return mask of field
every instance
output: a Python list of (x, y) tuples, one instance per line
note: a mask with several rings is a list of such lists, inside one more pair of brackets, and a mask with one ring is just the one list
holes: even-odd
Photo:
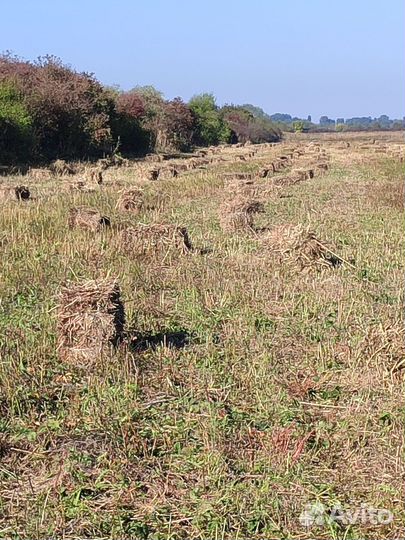
[[(404, 357), (403, 296), (404, 257), (403, 164), (405, 149), (402, 133), (295, 135), (281, 143), (205, 150), (197, 156), (161, 162), (137, 161), (105, 168), (101, 185), (86, 168), (71, 176), (40, 171), (1, 178), (0, 260), (0, 538), (95, 538), (212, 539), (399, 538), (405, 517), (403, 503), (403, 391)], [(90, 280), (105, 284), (105, 279), (117, 279), (126, 316), (123, 340), (115, 347), (75, 363), (64, 352), (60, 340), (61, 288)], [(325, 519), (308, 527), (300, 518), (307, 505), (323, 504), (326, 513), (340, 504), (346, 512), (364, 508), (387, 509), (394, 518), (380, 524), (368, 514), (361, 519)], [(182, 246), (175, 232), (166, 235), (163, 242), (126, 239), (123, 231), (140, 223), (185, 226), (193, 249)], [(111, 226), (90, 230), (67, 224), (71, 207), (90, 206), (111, 220)], [(142, 203), (131, 212), (117, 205), (123, 191), (139, 186)], [(18, 201), (9, 187), (28, 185), (32, 198)], [(262, 212), (235, 209), (240, 202), (263, 203)], [(304, 240), (291, 245), (293, 234)], [(235, 211), (243, 222), (232, 222)], [(155, 182), (151, 171), (160, 169)]]

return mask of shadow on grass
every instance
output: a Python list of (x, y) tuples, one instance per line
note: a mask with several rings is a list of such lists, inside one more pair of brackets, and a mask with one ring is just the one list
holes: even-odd
[(133, 352), (143, 352), (156, 350), (159, 347), (167, 347), (177, 349), (182, 349), (191, 343), (195, 337), (195, 334), (189, 332), (184, 330), (177, 331), (164, 331), (156, 333), (132, 333), (128, 335), (129, 346)]

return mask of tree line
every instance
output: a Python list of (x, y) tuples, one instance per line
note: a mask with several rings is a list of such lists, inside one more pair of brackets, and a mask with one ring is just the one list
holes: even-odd
[(0, 58), (0, 163), (4, 165), (25, 162), (44, 162), (59, 158), (70, 159), (91, 159), (117, 152), (130, 156), (139, 156), (151, 152), (186, 152), (197, 146), (206, 146), (249, 141), (253, 143), (272, 142), (280, 139), (282, 131), (267, 118), (254, 113), (249, 107), (230, 105), (219, 107), (213, 95), (206, 93), (194, 96), (187, 104), (180, 98), (166, 100), (162, 94), (152, 86), (135, 87), (130, 92), (103, 86), (93, 74), (78, 72), (54, 56), (44, 56), (33, 62), (27, 61), (5, 53)]
[(271, 115), (266, 115), (269, 120), (279, 127), (283, 131), (313, 132), (326, 131), (358, 131), (401, 130), (405, 129), (405, 118), (401, 119), (391, 119), (386, 115), (382, 115), (376, 118), (372, 118), (371, 116), (365, 117), (342, 118), (332, 119), (325, 115), (321, 116), (318, 124), (313, 122), (310, 115), (305, 119), (294, 117), (288, 114), (282, 113), (278, 113)]

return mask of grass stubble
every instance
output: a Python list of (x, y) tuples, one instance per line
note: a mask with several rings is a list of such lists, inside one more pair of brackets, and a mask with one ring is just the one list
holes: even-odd
[[(0, 231), (0, 538), (88, 537), (181, 538), (399, 538), (404, 520), (403, 495), (403, 375), (404, 371), (403, 282), (404, 259), (403, 166), (397, 157), (402, 144), (382, 134), (378, 154), (361, 139), (341, 134), (340, 139), (318, 137), (311, 141), (302, 137), (259, 149), (250, 159), (233, 159), (233, 150), (223, 149), (219, 160), (157, 182), (145, 181), (142, 167), (111, 168), (103, 172), (103, 183), (95, 191), (60, 191), (64, 179), (53, 176), (33, 181), (16, 177), (2, 179), (5, 187), (27, 184), (34, 197), (24, 202), (11, 197), (1, 201)], [(123, 340), (97, 362), (64, 362), (58, 335), (58, 302), (66, 284), (112, 283), (118, 282), (126, 320)], [(253, 173), (254, 194), (265, 207), (247, 226), (230, 233), (220, 227), (221, 205), (229, 193), (223, 178), (232, 171)], [(392, 511), (392, 523), (316, 526), (308, 531), (298, 519), (306, 503), (357, 508), (363, 504)], [(194, 249), (180, 251), (168, 240), (142, 258), (122, 245), (122, 230), (156, 230), (156, 224), (170, 231), (187, 230)], [(290, 231), (308, 232), (317, 243), (303, 253), (307, 259), (314, 251), (324, 262), (338, 256), (340, 264), (302, 264), (302, 251), (294, 262), (297, 244), (271, 249), (265, 237), (288, 226)], [(68, 227), (70, 208), (93, 208), (102, 216), (109, 216), (111, 227)], [(328, 158), (328, 167), (295, 183), (281, 181), (294, 168), (307, 169), (320, 153)], [(287, 152), (298, 155), (281, 171), (262, 177), (257, 171)], [(123, 212), (122, 188), (142, 191), (142, 204), (128, 203), (136, 212)]]

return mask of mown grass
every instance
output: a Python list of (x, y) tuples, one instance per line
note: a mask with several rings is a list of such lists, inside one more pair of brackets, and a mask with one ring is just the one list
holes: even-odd
[[(121, 215), (114, 209), (118, 194), (112, 185), (92, 194), (44, 196), (25, 204), (6, 203), (0, 215), (2, 257), (0, 261), (0, 428), (0, 537), (211, 538), (392, 538), (398, 537), (403, 522), (401, 453), (403, 444), (401, 381), (403, 373), (403, 324), (404, 216), (396, 197), (378, 197), (388, 182), (394, 191), (402, 185), (402, 165), (383, 157), (371, 164), (336, 165), (327, 174), (285, 189), (289, 197), (270, 197), (257, 225), (270, 226), (286, 223), (308, 224), (348, 262), (337, 269), (303, 272), (263, 250), (258, 234), (225, 235), (219, 227), (218, 210), (224, 194), (220, 173), (201, 172), (145, 187), (150, 201), (159, 203), (139, 217), (144, 224), (157, 219), (186, 226), (195, 246), (207, 251), (166, 259), (137, 260), (120, 250), (116, 228), (97, 235), (66, 228), (67, 209), (78, 203), (96, 207), (114, 223), (135, 223), (138, 218)], [(56, 352), (55, 298), (63, 282), (117, 275), (126, 307), (128, 328), (145, 347), (123, 347), (110, 362), (86, 373), (61, 363)], [(363, 524), (305, 529), (298, 519), (306, 503), (359, 507), (362, 503), (393, 511), (394, 521), (386, 526)]]

